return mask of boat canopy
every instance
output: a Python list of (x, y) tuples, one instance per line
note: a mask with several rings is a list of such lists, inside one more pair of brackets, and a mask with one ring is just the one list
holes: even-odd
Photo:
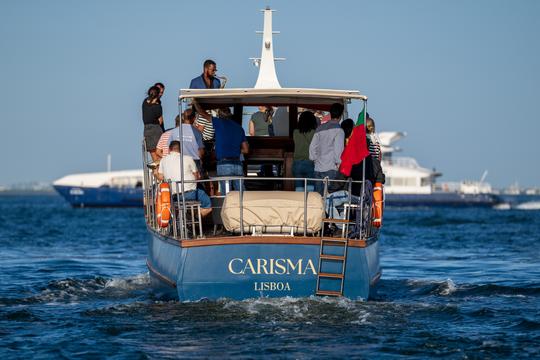
[(354, 99), (363, 100), (367, 100), (367, 96), (363, 95), (358, 91), (350, 90), (313, 89), (305, 88), (274, 88), (270, 89), (250, 88), (237, 88), (235, 89), (181, 89), (180, 92), (179, 100), (196, 99), (203, 108), (214, 108), (219, 105), (226, 106), (236, 105), (247, 106), (263, 105), (284, 106), (294, 105), (302, 107), (310, 107), (324, 109), (337, 102), (344, 103)]

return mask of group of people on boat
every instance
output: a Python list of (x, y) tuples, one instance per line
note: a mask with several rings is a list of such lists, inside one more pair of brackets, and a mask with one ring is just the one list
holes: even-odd
[[(201, 205), (201, 213), (204, 217), (212, 211), (210, 199), (203, 186), (198, 186), (192, 181), (200, 179), (205, 172), (204, 164), (208, 164), (211, 152), (215, 152), (218, 176), (243, 176), (242, 159), (242, 154), (247, 153), (249, 148), (244, 131), (241, 126), (231, 119), (232, 115), (229, 108), (225, 107), (217, 110), (217, 117), (213, 117), (205, 111), (194, 101), (191, 108), (184, 110), (182, 114), (176, 116), (174, 128), (165, 131), (163, 124), (163, 112), (160, 99), (163, 94), (164, 88), (163, 84), (157, 83), (148, 89), (147, 96), (143, 102), (142, 106), (145, 146), (153, 161), (151, 165), (154, 171), (154, 176), (159, 180), (170, 180), (174, 182), (179, 182), (183, 176), (184, 182), (183, 189), (179, 189), (173, 197), (183, 192), (185, 200), (198, 200)], [(203, 65), (203, 73), (191, 81), (190, 88), (221, 88), (225, 85), (216, 76), (216, 63), (212, 60), (206, 60)], [(233, 182), (232, 186), (235, 190), (239, 188), (238, 182)], [(180, 155), (182, 153), (183, 171), (180, 167)], [(180, 141), (180, 127), (181, 125), (182, 141)]]
[[(165, 131), (163, 123), (163, 112), (160, 99), (166, 87), (161, 83), (157, 83), (148, 89), (147, 96), (142, 105), (145, 144), (153, 162), (151, 166), (157, 179), (178, 182), (183, 178), (180, 160), (182, 156), (184, 187), (174, 192), (177, 197), (182, 191), (185, 200), (199, 200), (203, 217), (213, 211), (207, 191), (216, 194), (214, 190), (189, 181), (198, 180), (205, 175), (211, 154), (215, 155), (217, 177), (244, 176), (243, 156), (249, 153), (249, 146), (244, 129), (234, 120), (229, 107), (222, 107), (209, 111), (204, 110), (195, 99), (192, 105), (175, 118), (175, 128)], [(292, 173), (297, 180), (295, 184), (296, 191), (304, 191), (305, 178), (340, 180), (350, 179), (361, 182), (363, 176), (373, 184), (382, 188), (385, 179), (381, 166), (381, 147), (375, 132), (375, 121), (366, 113), (366, 126), (356, 126), (352, 119), (342, 119), (344, 110), (343, 103), (333, 103), (327, 115), (318, 110), (301, 109), (293, 136), (294, 147)], [(274, 108), (266, 105), (259, 107), (249, 120), (248, 130), (249, 136), (274, 136), (273, 120)], [(201, 89), (223, 88), (224, 84), (216, 75), (216, 62), (207, 59), (203, 65), (203, 73), (191, 81), (190, 88)], [(345, 182), (330, 182), (325, 190), (334, 204), (349, 190), (344, 188)], [(221, 193), (240, 189), (240, 181), (220, 182)], [(309, 181), (307, 190), (323, 194), (325, 186), (323, 181)], [(351, 194), (359, 197), (363, 188), (358, 183), (352, 183)], [(363, 123), (363, 113), (358, 122)], [(183, 140), (180, 142), (180, 128)]]
[[(375, 132), (375, 121), (367, 114), (366, 127), (355, 126), (354, 120), (348, 118), (341, 121), (344, 108), (341, 103), (334, 103), (330, 108), (328, 120), (319, 123), (314, 113), (308, 110), (302, 112), (299, 117), (298, 126), (293, 132), (293, 136), (295, 148), (294, 152), (293, 173), (294, 177), (337, 180), (342, 180), (349, 177), (356, 181), (361, 181), (363, 172), (363, 159), (370, 155), (365, 162), (365, 178), (373, 183), (378, 182), (384, 183), (385, 179), (381, 166), (382, 156), (380, 142)], [(314, 190), (322, 194), (324, 182), (318, 181), (314, 185)], [(357, 184), (353, 184), (353, 194), (359, 195), (360, 191)], [(330, 183), (328, 191), (334, 191), (339, 185)], [(297, 182), (297, 188), (303, 186), (302, 182)]]

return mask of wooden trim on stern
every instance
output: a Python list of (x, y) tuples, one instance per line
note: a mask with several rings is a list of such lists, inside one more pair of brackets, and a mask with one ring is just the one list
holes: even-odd
[(152, 267), (148, 259), (146, 260), (146, 264), (150, 272), (151, 272), (157, 277), (168, 285), (174, 288), (178, 287), (177, 286), (176, 283), (169, 279), (165, 276), (160, 273), (155, 269)]
[[(180, 241), (180, 246), (184, 248), (209, 246), (226, 245), (257, 244), (279, 244), (302, 245), (311, 245), (320, 246), (321, 241), (321, 237), (311, 237), (271, 236), (237, 236), (233, 237), (229, 236), (230, 237), (217, 237), (201, 239), (189, 239)], [(353, 247), (364, 248), (369, 244), (364, 240), (354, 240), (350, 239), (348, 242), (348, 246)]]

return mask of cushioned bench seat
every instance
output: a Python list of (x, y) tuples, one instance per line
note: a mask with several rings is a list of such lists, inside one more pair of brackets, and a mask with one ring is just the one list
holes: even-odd
[[(255, 227), (256, 232), (271, 233), (290, 233), (291, 229), (297, 233), (304, 233), (304, 193), (289, 191), (244, 191), (243, 196), (243, 218), (244, 232), (252, 232)], [(238, 191), (232, 191), (226, 195), (221, 212), (221, 216), (225, 227), (228, 231), (240, 231), (240, 199)], [(322, 220), (324, 216), (324, 206), (322, 196), (315, 192), (309, 192), (307, 199), (307, 233), (314, 233), (320, 230)]]

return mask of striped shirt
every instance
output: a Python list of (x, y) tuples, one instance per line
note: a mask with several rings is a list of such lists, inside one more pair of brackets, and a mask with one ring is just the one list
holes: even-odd
[(208, 141), (213, 140), (215, 135), (215, 131), (211, 119), (210, 121), (206, 119), (203, 117), (198, 117), (194, 125), (197, 126), (203, 126), (204, 128), (202, 132), (203, 141)]
[(172, 129), (163, 133), (160, 138), (156, 147), (156, 149), (161, 149), (163, 153), (162, 156), (163, 157), (169, 154), (169, 141), (171, 134), (174, 129)]
[(367, 134), (367, 139), (368, 147), (370, 154), (373, 158), (378, 160), (381, 161), (382, 159), (382, 154), (381, 150), (380, 141), (377, 135), (375, 134)]

